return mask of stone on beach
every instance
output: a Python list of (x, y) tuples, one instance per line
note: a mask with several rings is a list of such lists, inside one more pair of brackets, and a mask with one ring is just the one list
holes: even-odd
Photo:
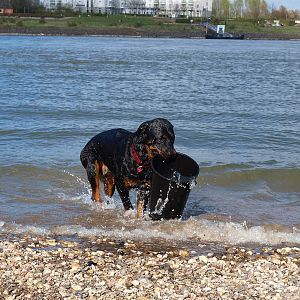
[[(103, 250), (96, 250), (91, 247), (84, 247), (78, 243), (53, 240), (40, 237), (38, 242), (29, 238), (17, 241), (0, 241), (0, 299), (130, 299), (148, 300), (153, 299), (287, 299), (296, 300), (300, 299), (300, 249), (289, 247), (256, 251), (238, 247), (229, 247), (225, 253), (202, 255), (183, 250), (168, 252), (156, 252), (146, 248), (140, 251), (139, 246), (133, 242), (124, 243), (124, 249), (121, 256), (117, 243), (115, 251), (108, 251), (105, 247), (105, 243), (114, 246), (113, 242), (102, 241)], [(44, 245), (44, 248), (36, 245)]]

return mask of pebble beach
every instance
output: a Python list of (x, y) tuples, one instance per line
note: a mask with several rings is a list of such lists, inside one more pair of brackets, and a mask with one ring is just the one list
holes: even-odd
[(140, 300), (161, 299), (273, 299), (300, 299), (300, 248), (292, 247), (282, 247), (278, 248), (264, 247), (255, 250), (244, 247), (229, 246), (224, 248), (224, 253), (208, 253), (201, 255), (186, 249), (172, 249), (159, 251), (148, 248), (131, 240), (117, 241), (101, 238), (85, 244), (65, 239), (42, 237), (24, 236), (22, 237), (1, 237), (0, 248), (0, 299), (136, 299)]

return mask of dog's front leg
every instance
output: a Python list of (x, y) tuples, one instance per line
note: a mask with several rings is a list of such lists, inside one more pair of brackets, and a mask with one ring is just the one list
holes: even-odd
[(150, 187), (147, 185), (145, 185), (138, 190), (137, 195), (137, 219), (141, 219), (143, 216), (143, 212), (145, 209), (148, 203), (150, 195)]
[(126, 188), (124, 186), (120, 180), (118, 178), (116, 181), (116, 187), (119, 194), (125, 210), (133, 209), (133, 207), (130, 201), (129, 194), (129, 190)]

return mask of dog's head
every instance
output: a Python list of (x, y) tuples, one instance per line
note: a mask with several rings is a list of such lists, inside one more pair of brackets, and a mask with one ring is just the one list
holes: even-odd
[(167, 120), (162, 118), (158, 118), (150, 121), (145, 122), (141, 124), (135, 134), (137, 143), (144, 146), (149, 160), (153, 158), (157, 154), (165, 158), (170, 158), (176, 154), (174, 147), (175, 135), (173, 129), (173, 125)]

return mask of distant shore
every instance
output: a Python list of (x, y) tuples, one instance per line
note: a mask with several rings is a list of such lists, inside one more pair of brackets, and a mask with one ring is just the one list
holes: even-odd
[[(23, 35), (38, 35), (61, 36), (98, 36), (160, 38), (205, 38), (206, 31), (204, 25), (201, 25), (201, 20), (188, 20), (185, 18), (174, 19), (163, 17), (140, 16), (117, 14), (115, 15), (80, 15), (68, 17), (43, 17), (39, 16), (25, 17), (20, 16), (4, 17), (0, 18), (0, 34)], [(244, 35), (246, 39), (286, 40), (300, 40), (300, 27), (296, 25), (291, 26), (287, 24), (283, 26), (276, 27), (260, 23), (255, 20), (220, 20), (219, 23), (226, 26), (225, 31), (236, 36)]]
[[(35, 27), (31, 28), (23, 27), (18, 27), (0, 26), (0, 35), (35, 35), (58, 36), (101, 36), (124, 37), (132, 37), (155, 38), (205, 38), (205, 30), (189, 31), (174, 31), (162, 30), (158, 31), (140, 28), (138, 29), (129, 27), (127, 28), (89, 28), (47, 27)], [(285, 33), (263, 32), (245, 33), (245, 39), (255, 40), (259, 39), (264, 40), (300, 40), (300, 30), (299, 33), (291, 33), (287, 34)]]
[(55, 237), (34, 236), (8, 237), (1, 234), (0, 249), (0, 299), (7, 299), (131, 299), (140, 300), (163, 299), (264, 299), (281, 299), (296, 300), (300, 299), (300, 249), (295, 247), (273, 248), (264, 247), (258, 250), (252, 250), (240, 247), (227, 247), (224, 253), (208, 253), (200, 256), (184, 249), (154, 250), (144, 245), (128, 240), (116, 240), (99, 237), (88, 244), (82, 244), (69, 239), (65, 240)]

